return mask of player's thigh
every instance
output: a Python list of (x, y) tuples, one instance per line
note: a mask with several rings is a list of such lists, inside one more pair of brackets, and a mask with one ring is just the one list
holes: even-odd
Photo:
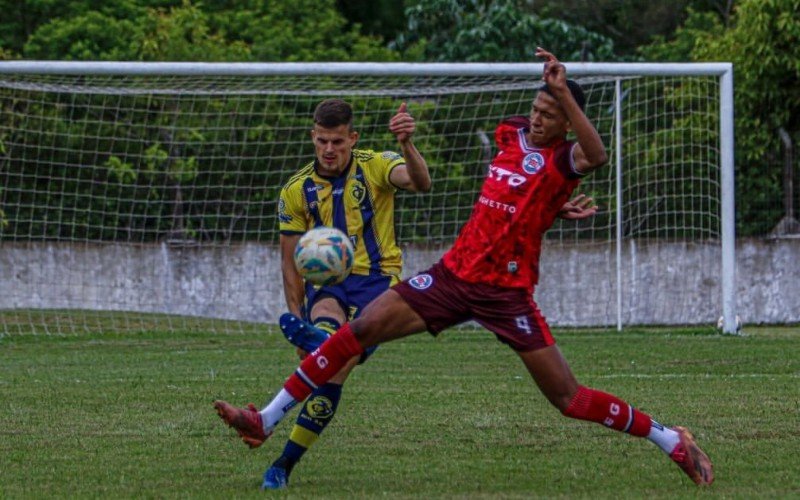
[(339, 300), (332, 296), (328, 295), (326, 296), (321, 296), (312, 306), (310, 311), (309, 318), (312, 322), (321, 317), (331, 318), (342, 324), (347, 320), (346, 313)]
[(547, 323), (527, 290), (518, 288), (510, 288), (481, 285), (474, 285), (470, 295), (470, 303), (473, 319), (497, 336), (498, 340), (508, 345), (517, 352), (522, 352), (540, 349), (553, 345), (555, 341)]
[(376, 298), (365, 307), (359, 317), (351, 323), (353, 330), (363, 347), (370, 346), (424, 331), (426, 326), (423, 320), (395, 290), (389, 289)]

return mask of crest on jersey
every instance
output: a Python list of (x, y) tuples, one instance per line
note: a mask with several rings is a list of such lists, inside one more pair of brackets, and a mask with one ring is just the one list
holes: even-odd
[(366, 188), (362, 183), (358, 181), (354, 181), (350, 190), (351, 195), (356, 202), (360, 205), (363, 201), (365, 197), (366, 192)]
[(535, 174), (541, 170), (544, 166), (545, 162), (544, 158), (541, 154), (537, 152), (533, 152), (525, 156), (523, 160), (522, 166), (524, 171), (529, 174)]
[(409, 279), (408, 283), (414, 288), (420, 290), (424, 290), (430, 287), (433, 283), (433, 277), (428, 274), (420, 274)]

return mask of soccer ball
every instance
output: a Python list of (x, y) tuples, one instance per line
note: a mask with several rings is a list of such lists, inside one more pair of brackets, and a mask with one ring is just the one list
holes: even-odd
[(316, 285), (332, 285), (342, 282), (351, 272), (354, 259), (354, 247), (346, 234), (336, 228), (321, 226), (309, 230), (300, 238), (294, 253), (295, 264), (301, 276), (306, 280)]
[[(742, 324), (741, 319), (738, 314), (735, 317), (735, 322), (736, 334), (740, 334), (742, 328)], [(723, 330), (724, 324), (724, 317), (720, 316), (717, 323), (717, 329), (721, 331)]]

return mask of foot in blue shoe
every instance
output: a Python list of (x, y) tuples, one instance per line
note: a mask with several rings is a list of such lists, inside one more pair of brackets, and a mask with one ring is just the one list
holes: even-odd
[(289, 342), (299, 348), (309, 353), (314, 351), (329, 337), (328, 333), (302, 320), (291, 313), (284, 313), (279, 320), (279, 325), (284, 335)]
[(264, 474), (261, 488), (262, 490), (273, 489), (282, 489), (288, 487), (288, 475), (286, 469), (272, 465)]

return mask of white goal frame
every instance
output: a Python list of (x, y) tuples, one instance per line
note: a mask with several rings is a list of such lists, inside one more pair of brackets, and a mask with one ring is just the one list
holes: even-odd
[[(535, 77), (542, 72), (542, 63), (179, 63), (20, 61), (1, 61), (0, 74), (61, 75), (128, 75), (193, 76), (335, 75), (464, 76), (498, 75)], [(723, 332), (736, 333), (737, 327), (735, 252), (734, 170), (733, 63), (720, 62), (716, 63), (565, 63), (569, 74), (573, 76), (582, 76), (602, 74), (621, 77), (642, 76), (711, 76), (719, 78), (719, 125), (721, 228), (721, 280)], [(625, 164), (621, 149), (622, 100), (620, 78), (616, 83), (615, 111), (616, 115), (617, 141), (615, 164), (621, 167)], [(618, 202), (616, 255), (618, 284), (622, 284), (622, 236), (621, 231), (622, 205)], [(617, 285), (617, 328), (622, 329), (622, 287)], [(622, 201), (622, 168), (617, 168), (617, 200)]]

